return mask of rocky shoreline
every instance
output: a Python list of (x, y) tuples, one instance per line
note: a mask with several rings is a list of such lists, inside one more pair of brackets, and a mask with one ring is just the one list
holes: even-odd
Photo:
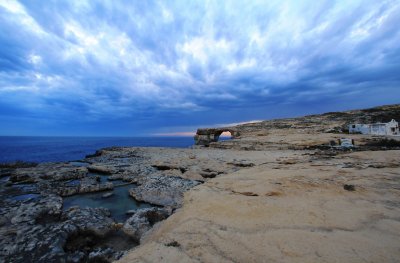
[[(114, 147), (102, 149), (84, 159), (75, 162), (34, 164), (30, 163), (4, 164), (0, 166), (0, 262), (111, 262), (117, 260), (124, 262), (199, 262), (262, 262), (266, 261), (297, 262), (347, 261), (360, 262), (367, 259), (373, 261), (395, 262), (399, 255), (400, 205), (399, 169), (400, 153), (397, 138), (388, 139), (370, 135), (346, 134), (343, 128), (348, 122), (363, 118), (367, 120), (390, 116), (399, 112), (400, 106), (391, 106), (374, 110), (327, 114), (241, 125), (229, 128), (234, 134), (234, 140), (217, 142), (218, 136), (225, 128), (201, 129), (195, 139), (200, 144), (190, 149), (125, 147)], [(120, 202), (115, 195), (122, 191), (124, 195), (123, 217), (117, 216), (113, 210), (99, 207), (69, 206), (71, 198), (84, 199), (96, 198), (97, 202), (115, 206)], [(342, 148), (331, 143), (343, 137), (353, 139), (356, 143), (354, 148)], [(336, 247), (334, 252), (323, 247)]]
[[(210, 159), (210, 152), (202, 150), (157, 148), (130, 148), (114, 147), (101, 150), (83, 160), (65, 163), (21, 164), (0, 168), (1, 182), (0, 194), (1, 198), (0, 222), (1, 240), (0, 258), (7, 262), (25, 262), (30, 260), (45, 262), (110, 262), (120, 258), (127, 250), (138, 245), (142, 236), (158, 222), (164, 220), (182, 205), (184, 192), (218, 175), (238, 170), (238, 164), (233, 162), (220, 166), (225, 154), (220, 150), (214, 150), (211, 155), (216, 157)], [(133, 210), (126, 211), (127, 219), (122, 222), (117, 221), (107, 209), (74, 206), (64, 210), (63, 204), (67, 198), (76, 195), (84, 197), (87, 193), (96, 193), (106, 200), (113, 195), (113, 189), (126, 185), (131, 186), (125, 194), (131, 196)], [(133, 201), (144, 202), (151, 207), (135, 209)], [(126, 244), (121, 248), (118, 244), (122, 242)]]

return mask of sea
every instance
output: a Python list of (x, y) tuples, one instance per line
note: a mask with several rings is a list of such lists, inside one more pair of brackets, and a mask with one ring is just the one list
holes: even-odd
[(163, 147), (188, 148), (194, 144), (193, 137), (41, 137), (19, 136), (0, 136), (0, 163), (19, 161), (43, 163), (44, 162), (64, 162), (84, 159), (86, 155), (91, 154), (102, 148), (114, 146), (147, 147)]

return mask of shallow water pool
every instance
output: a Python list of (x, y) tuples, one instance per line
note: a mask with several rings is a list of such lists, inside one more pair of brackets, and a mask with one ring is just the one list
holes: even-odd
[(135, 210), (141, 208), (151, 207), (150, 204), (138, 202), (133, 198), (129, 194), (129, 189), (135, 187), (135, 185), (127, 185), (123, 186), (118, 186), (113, 189), (113, 195), (107, 198), (102, 197), (104, 194), (112, 191), (108, 191), (93, 193), (83, 194), (66, 197), (63, 198), (63, 207), (64, 211), (68, 209), (73, 206), (98, 208), (101, 207), (109, 209), (113, 218), (119, 222), (123, 222), (130, 216), (125, 214), (129, 210)]

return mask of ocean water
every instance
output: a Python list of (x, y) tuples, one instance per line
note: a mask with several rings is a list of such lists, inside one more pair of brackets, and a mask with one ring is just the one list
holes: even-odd
[(60, 162), (78, 160), (83, 159), (87, 154), (92, 154), (97, 150), (101, 148), (115, 146), (159, 147), (165, 147), (188, 148), (194, 144), (193, 137), (40, 137), (18, 136), (0, 136), (0, 163), (7, 162), (17, 161), (17, 160), (29, 162)]

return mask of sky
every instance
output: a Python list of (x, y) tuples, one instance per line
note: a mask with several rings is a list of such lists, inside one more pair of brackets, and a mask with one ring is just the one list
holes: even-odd
[(22, 1), (0, 0), (0, 135), (109, 136), (134, 136), (180, 134), (194, 131), (199, 127), (225, 126), (234, 123), (361, 108), (400, 102), (400, 0), (316, 0), (188, 1), (120, 1), (70, 0)]

